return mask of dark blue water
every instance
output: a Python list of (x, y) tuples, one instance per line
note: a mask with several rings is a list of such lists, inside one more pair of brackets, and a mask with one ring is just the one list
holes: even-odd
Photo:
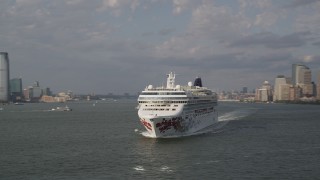
[(134, 130), (143, 129), (138, 120), (136, 109), (136, 101), (120, 100), (116, 102), (99, 101), (94, 107), (91, 102), (73, 103), (67, 104), (75, 110), (71, 112), (51, 112), (47, 110), (64, 104), (26, 104), (22, 106), (5, 106), (3, 111), (0, 111), (0, 179), (124, 179), (319, 179), (320, 175), (320, 106), (310, 105), (260, 104), (219, 103), (220, 123), (220, 128), (201, 135), (172, 139), (147, 139)]

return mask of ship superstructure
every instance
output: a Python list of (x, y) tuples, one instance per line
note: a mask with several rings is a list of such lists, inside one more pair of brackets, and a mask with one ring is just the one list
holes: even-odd
[(173, 137), (188, 135), (199, 131), (214, 124), (217, 120), (217, 113), (216, 109), (217, 103), (217, 95), (209, 89), (205, 87), (202, 87), (202, 83), (201, 78), (196, 78), (196, 79), (193, 85), (190, 81), (187, 86), (175, 85), (175, 74), (171, 72), (167, 76), (167, 83), (166, 87), (154, 87), (151, 85), (147, 86), (144, 91), (141, 92), (138, 99), (139, 106), (138, 114), (141, 122), (148, 132), (150, 137), (158, 138), (159, 137)]

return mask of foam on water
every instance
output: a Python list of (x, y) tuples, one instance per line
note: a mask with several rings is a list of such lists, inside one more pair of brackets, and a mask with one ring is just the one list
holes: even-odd
[[(163, 172), (170, 173), (174, 171), (169, 167), (165, 165), (162, 166), (158, 168), (152, 167), (151, 166), (151, 170), (158, 170)], [(144, 171), (148, 171), (141, 165), (136, 165), (138, 166), (134, 166), (133, 169), (137, 171), (143, 172)], [(150, 170), (149, 168), (148, 170)]]
[[(197, 132), (191, 133), (186, 134), (176, 135), (161, 137), (162, 138), (168, 138), (166, 139), (172, 138), (176, 138), (185, 137), (199, 135), (208, 133), (213, 132), (213, 129), (212, 128), (208, 129), (210, 128), (206, 128), (206, 130), (202, 130)], [(153, 136), (147, 131), (139, 131), (138, 133), (143, 136), (147, 138), (157, 138)]]
[[(182, 137), (193, 136), (197, 135), (204, 134), (211, 132), (212, 132), (212, 129), (209, 129), (205, 128), (208, 130), (203, 130), (193, 133), (183, 134), (179, 135), (165, 136), (160, 138), (178, 138)], [(153, 136), (147, 131), (139, 131), (139, 135), (140, 134), (145, 137), (148, 138), (157, 138)]]
[(256, 109), (240, 109), (238, 110), (232, 111), (219, 116), (218, 119), (218, 123), (212, 128), (212, 132), (210, 133), (221, 133), (219, 132), (223, 131), (223, 127), (228, 124), (228, 122), (236, 120), (240, 120), (256, 112), (258, 110)]
[(237, 110), (230, 112), (226, 113), (218, 117), (218, 120), (219, 122), (226, 121), (239, 120), (252, 114), (258, 110), (256, 109), (239, 109), (241, 110)]
[(132, 168), (136, 170), (139, 171), (145, 171), (144, 167), (142, 166), (136, 166)]
[(162, 166), (160, 169), (160, 171), (167, 172), (171, 172), (173, 171), (169, 168), (171, 167), (166, 166)]
[(140, 134), (145, 137), (150, 138), (155, 138), (155, 137), (151, 135), (148, 131), (139, 131), (139, 135)]

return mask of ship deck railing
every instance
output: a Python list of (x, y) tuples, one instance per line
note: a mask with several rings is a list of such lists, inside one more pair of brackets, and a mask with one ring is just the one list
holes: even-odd
[(167, 88), (163, 87), (149, 88), (148, 87), (144, 89), (146, 90), (144, 91), (178, 91), (193, 90), (197, 90), (201, 89), (203, 90), (207, 90), (207, 88), (206, 87), (192, 86), (181, 86), (177, 88)]

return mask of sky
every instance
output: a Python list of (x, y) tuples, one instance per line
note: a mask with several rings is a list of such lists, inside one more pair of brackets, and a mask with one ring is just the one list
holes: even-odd
[(291, 76), (291, 67), (293, 63), (302, 63), (310, 68), (313, 73), (313, 80), (316, 81), (316, 74), (320, 69), (320, 0), (197, 0), (13, 0), (0, 0), (0, 51), (8, 52), (10, 60), (10, 78), (22, 77), (24, 87), (32, 85), (34, 81), (39, 81), (41, 87), (49, 87), (56, 93), (69, 90), (81, 94), (89, 93), (102, 94), (112, 93), (117, 94), (129, 93), (136, 94), (142, 90), (148, 85), (160, 86), (166, 83), (166, 75), (171, 71), (177, 73), (176, 84), (185, 85), (197, 76), (201, 77), (204, 85), (216, 91), (225, 90), (240, 90), (246, 86), (250, 90), (261, 86), (266, 79), (273, 85), (276, 75)]

